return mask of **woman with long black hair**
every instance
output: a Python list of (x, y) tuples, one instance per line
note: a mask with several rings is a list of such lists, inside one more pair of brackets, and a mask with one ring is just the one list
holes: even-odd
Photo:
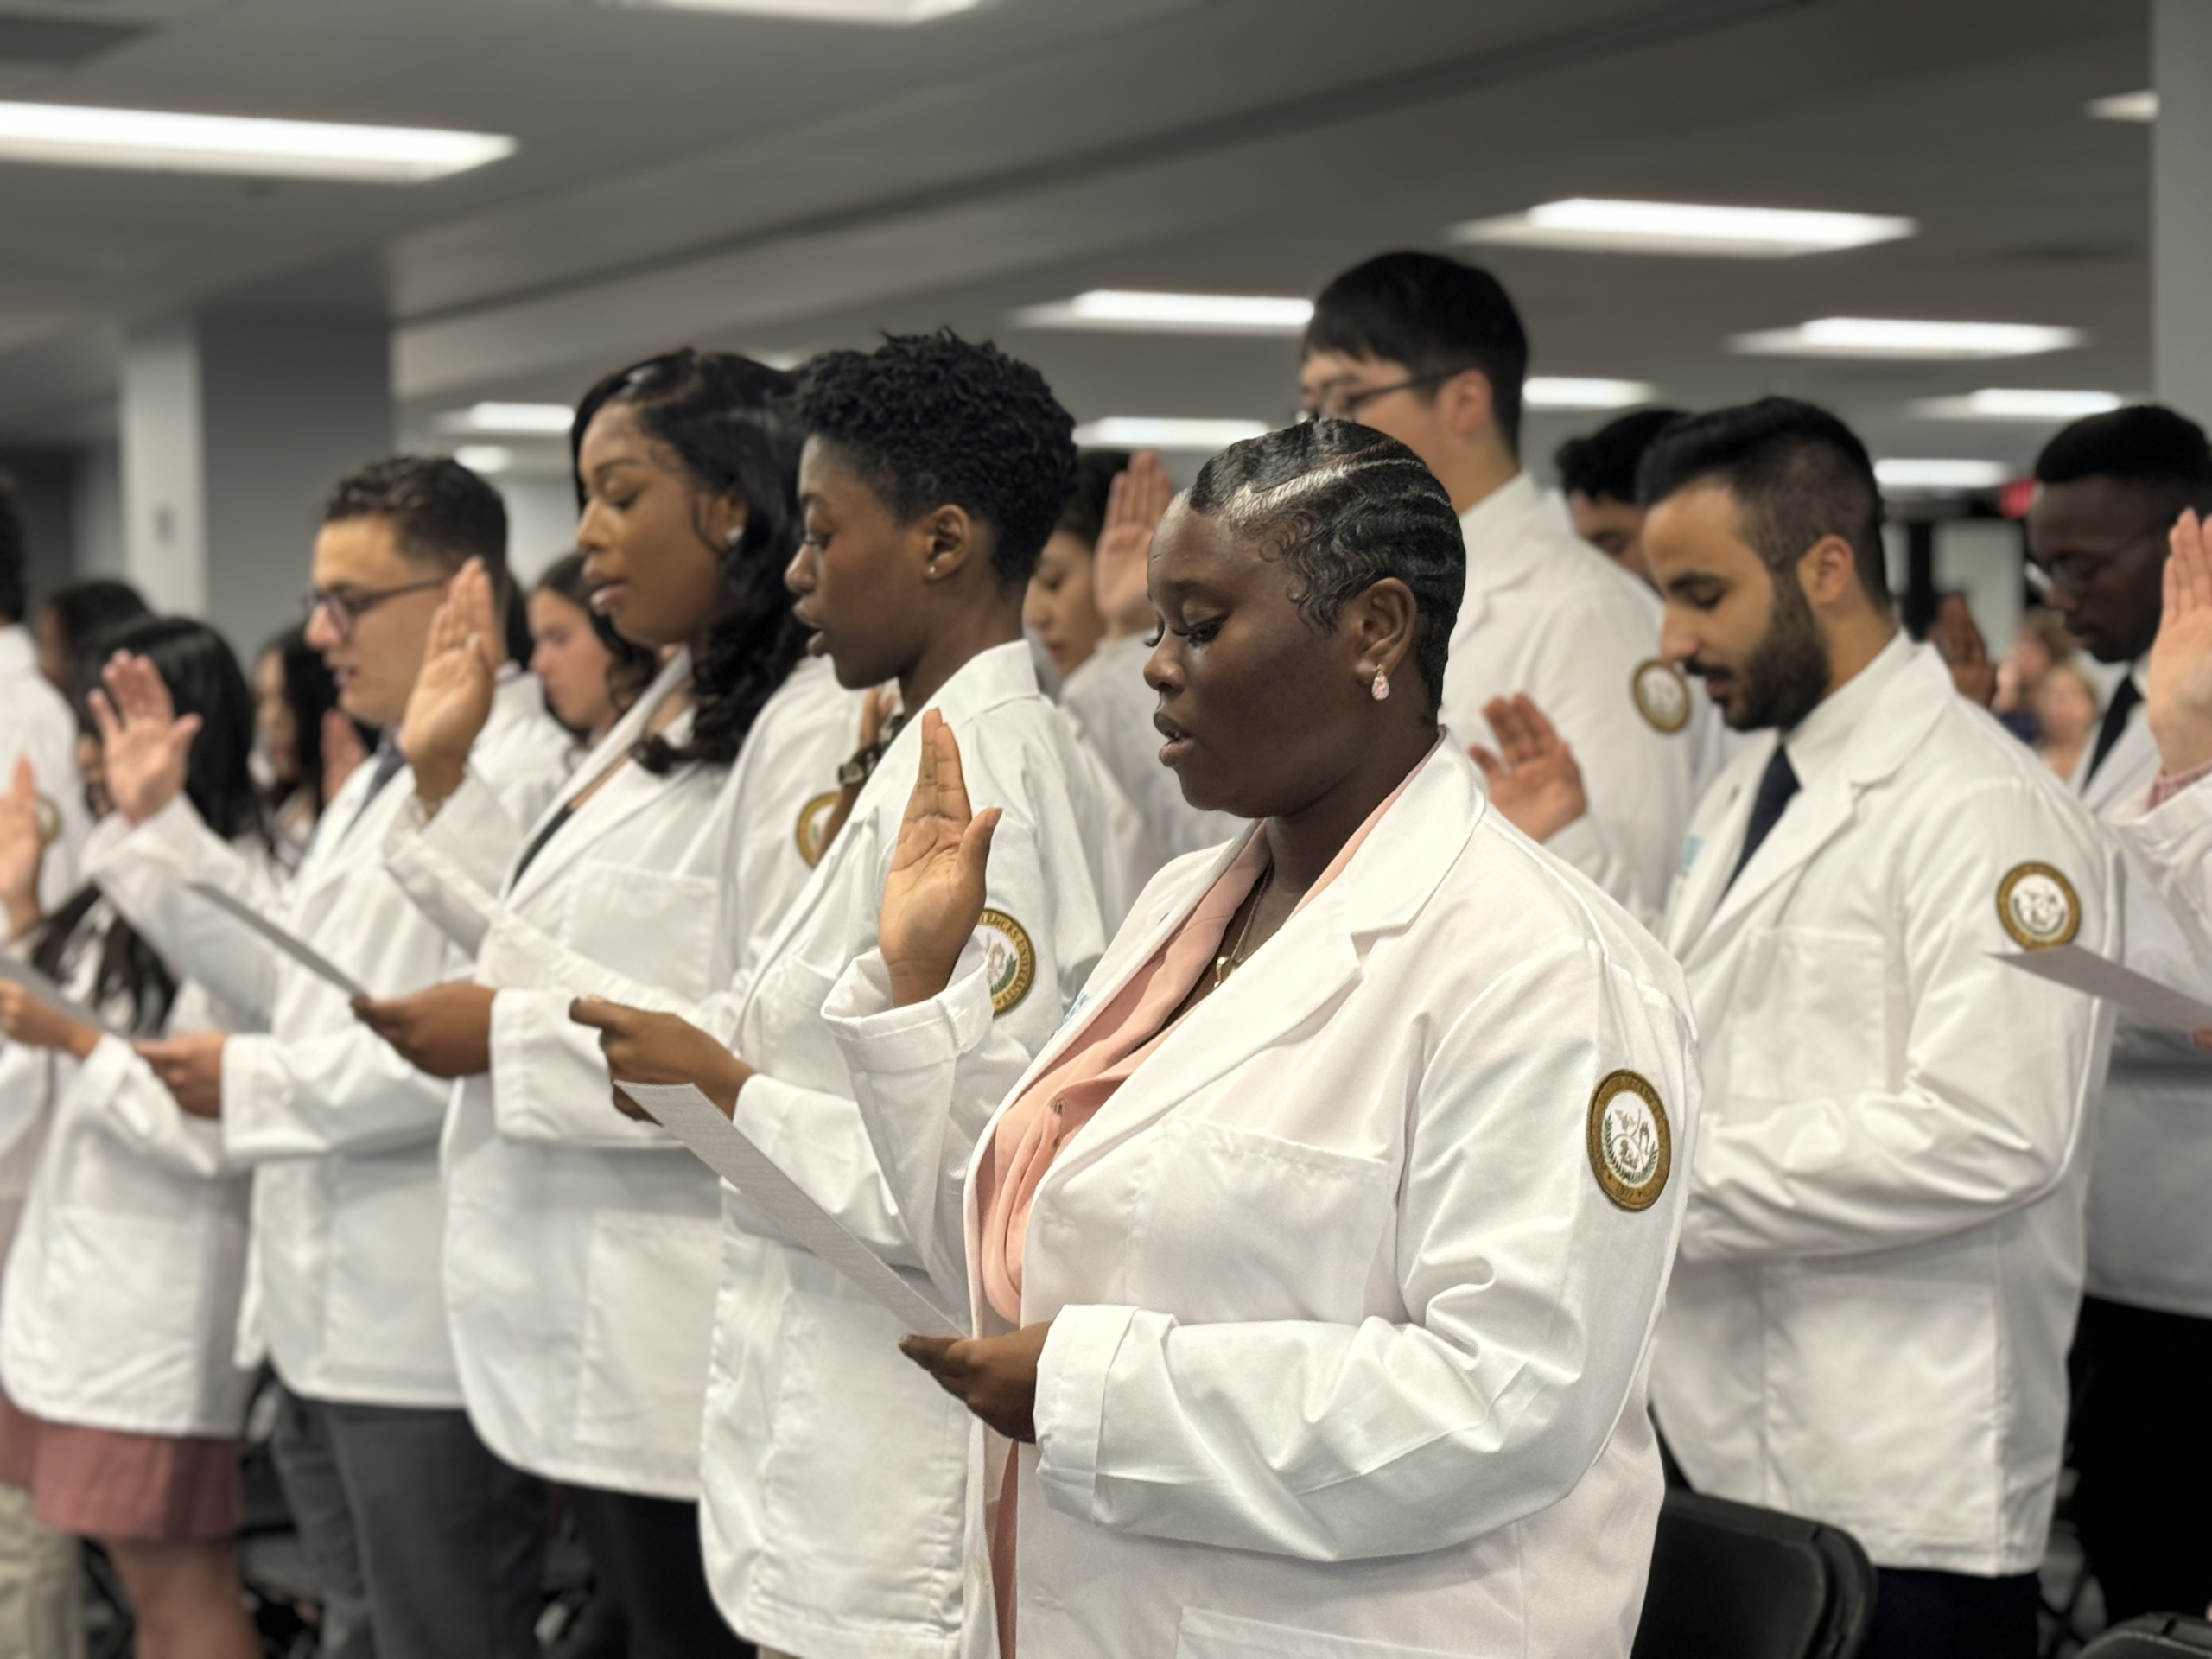
[[(16, 941), (35, 964), (109, 1025), (105, 1032), (36, 999), (15, 982), (0, 983), (0, 1112), (11, 1133), (44, 1133), (0, 1301), (0, 1358), (10, 1395), (0, 1405), (0, 1480), (29, 1489), (41, 1521), (101, 1542), (117, 1567), (135, 1611), (137, 1652), (147, 1659), (251, 1659), (259, 1649), (244, 1613), (232, 1542), (241, 1508), (238, 1442), (252, 1377), (233, 1362), (247, 1230), (247, 1182), (225, 1159), (218, 1124), (185, 1111), (125, 1039), (233, 1027), (237, 1020), (201, 985), (179, 976), (90, 884)], [(184, 789), (206, 823), (258, 864), (274, 861), (269, 823), (249, 766), (254, 729), (253, 697), (227, 645), (203, 623), (149, 618), (102, 636), (102, 649), (151, 663), (180, 712), (195, 721)], [(34, 893), (41, 850), (34, 802), (20, 790), (0, 800), (0, 887)], [(82, 707), (98, 673), (92, 664), (77, 691)]]
[(571, 1488), (600, 1572), (618, 1591), (639, 1659), (694, 1659), (744, 1649), (715, 1614), (701, 1563), (696, 1511), (702, 1402), (720, 1259), (718, 1179), (652, 1126), (629, 1122), (610, 1109), (611, 1079), (593, 1036), (565, 1018), (572, 994), (594, 990), (664, 1007), (696, 1007), (729, 983), (747, 938), (773, 919), (808, 876), (807, 810), (828, 794), (857, 724), (857, 703), (805, 650), (782, 577), (798, 535), (788, 377), (741, 357), (683, 350), (609, 376), (584, 397), (572, 429), (582, 550), (594, 609), (633, 645), (672, 655), (534, 827), (509, 818), (466, 764), (492, 693), (490, 584), (466, 572), (440, 620), (401, 734), (417, 793), (386, 849), (391, 870), (429, 912), (478, 951), (474, 979), (358, 1007), (360, 1016), (425, 1071), (462, 1079), (444, 1140), (445, 1283), (452, 1335), (471, 1419), (500, 1457)]

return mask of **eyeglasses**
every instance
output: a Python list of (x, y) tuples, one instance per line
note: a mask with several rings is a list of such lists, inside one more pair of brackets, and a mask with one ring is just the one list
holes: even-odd
[(310, 590), (304, 601), (304, 619), (311, 621), (317, 611), (327, 612), (332, 627), (342, 641), (351, 639), (359, 618), (396, 598), (442, 587), (449, 578), (442, 575), (415, 582), (381, 589), (335, 588)]
[(2128, 538), (2112, 552), (2065, 552), (2041, 560), (2030, 560), (2026, 569), (2027, 582), (2038, 594), (2046, 596), (2060, 589), (2080, 594), (2117, 560), (2140, 544), (2155, 540), (2163, 542), (2168, 531), (2164, 523), (2152, 523)]
[(1418, 376), (1380, 387), (1364, 388), (1329, 387), (1321, 392), (1317, 407), (1300, 407), (1294, 414), (1295, 423), (1305, 423), (1319, 418), (1356, 420), (1360, 408), (1369, 402), (1393, 393), (1440, 385), (1460, 372), (1455, 370)]

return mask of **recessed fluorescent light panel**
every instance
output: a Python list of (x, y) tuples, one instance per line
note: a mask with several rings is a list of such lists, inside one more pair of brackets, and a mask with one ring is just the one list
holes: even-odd
[(1877, 480), (1884, 488), (1899, 490), (1963, 490), (1993, 488), (2009, 480), (2012, 471), (2002, 463), (1979, 460), (1905, 458), (1885, 458), (1873, 463)]
[(1014, 326), (1029, 328), (1227, 334), (1294, 335), (1301, 332), (1313, 314), (1312, 302), (1301, 297), (1289, 297), (1101, 289), (1084, 292), (1069, 300), (1023, 308), (1010, 315)]
[(1925, 418), (1957, 420), (2045, 422), (2072, 420), (2118, 409), (2123, 401), (2114, 393), (2100, 391), (1993, 388), (1980, 390), (1964, 396), (1922, 400), (1910, 406), (1913, 413)]
[(508, 137), (460, 131), (13, 102), (0, 103), (0, 162), (161, 171), (312, 178), (414, 184), (474, 168), (512, 155), (517, 143)]
[(768, 16), (841, 23), (886, 26), (914, 25), (977, 8), (983, 0), (602, 0), (602, 3), (627, 9), (683, 10)]
[(459, 446), (454, 453), (454, 459), (469, 470), (484, 474), (493, 474), (505, 472), (514, 465), (515, 456), (510, 448), (501, 445), (477, 444)]
[(1446, 232), (1453, 242), (1587, 251), (1770, 258), (1835, 251), (1910, 237), (1919, 228), (1912, 219), (1836, 212), (1576, 198), (1540, 205), (1522, 213), (1464, 223)]
[(2074, 328), (2008, 323), (1926, 321), (1832, 316), (1808, 321), (1792, 328), (1743, 334), (1732, 337), (1731, 349), (1744, 353), (1789, 356), (1937, 360), (1988, 359), (2037, 354), (2081, 345), (2083, 335)]
[(2089, 102), (2085, 107), (2086, 114), (2095, 119), (2140, 123), (2155, 122), (2158, 113), (2158, 95), (2153, 89), (2101, 98)]
[(1213, 453), (1236, 442), (1262, 435), (1270, 429), (1265, 423), (1243, 420), (1115, 416), (1077, 427), (1074, 436), (1078, 446)]
[(1652, 401), (1657, 390), (1651, 383), (1636, 380), (1537, 376), (1529, 378), (1523, 384), (1523, 404), (1533, 409), (1579, 410), (1626, 408)]
[(503, 402), (483, 402), (440, 417), (442, 429), (518, 435), (566, 435), (572, 423), (574, 412), (567, 404)]

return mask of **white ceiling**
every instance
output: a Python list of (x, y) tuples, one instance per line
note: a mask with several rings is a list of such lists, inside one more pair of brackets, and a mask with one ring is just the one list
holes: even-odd
[[(677, 340), (796, 352), (945, 321), (1033, 358), (1077, 415), (1281, 416), (1295, 369), (1290, 341), (1015, 331), (1007, 310), (1099, 285), (1303, 294), (1356, 258), (1391, 245), (1441, 246), (1447, 225), (1572, 194), (1841, 208), (1916, 217), (1917, 239), (1778, 263), (1489, 251), (1528, 317), (1538, 372), (1637, 378), (1693, 406), (1784, 389), (1834, 404), (1885, 454), (2027, 459), (2041, 430), (1915, 421), (1906, 402), (1993, 384), (2147, 390), (2147, 130), (2084, 118), (2088, 99), (2148, 84), (2141, 0), (1017, 0), (912, 29), (874, 29), (528, 0), (0, 0), (0, 13), (146, 22), (146, 31), (75, 67), (0, 63), (0, 97), (471, 128), (517, 136), (514, 159), (425, 187), (276, 183), (0, 165), (0, 425), (15, 439), (72, 436), (106, 422), (122, 330), (191, 305), (372, 311), (394, 319), (395, 380), (410, 435), (429, 435), (437, 412), (485, 397), (568, 399), (603, 369)], [(2060, 323), (2086, 331), (2080, 349), (1993, 365), (1808, 363), (1729, 355), (1726, 336), (1834, 314)], [(1532, 455), (1601, 416), (1532, 417)]]

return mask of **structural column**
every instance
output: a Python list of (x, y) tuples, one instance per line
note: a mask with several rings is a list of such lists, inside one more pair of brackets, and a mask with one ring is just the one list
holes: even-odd
[(332, 483), (346, 471), (389, 451), (392, 431), (388, 325), (381, 319), (214, 312), (164, 320), (132, 332), (124, 346), (120, 416), (124, 573), (159, 610), (207, 618), (244, 654), (299, 616), (320, 506)]
[(2152, 138), (2152, 262), (2153, 376), (2157, 398), (2212, 426), (2212, 0), (2152, 0), (2152, 76), (2159, 103)]

